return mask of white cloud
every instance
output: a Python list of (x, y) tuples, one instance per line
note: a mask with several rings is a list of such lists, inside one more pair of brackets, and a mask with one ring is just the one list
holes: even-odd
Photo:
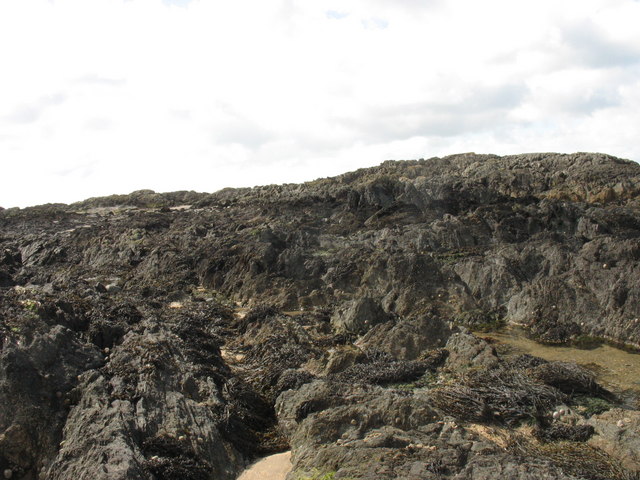
[(56, 94), (43, 96), (31, 102), (27, 103), (19, 104), (4, 118), (6, 122), (21, 124), (28, 124), (33, 123), (39, 120), (46, 110), (47, 108), (61, 104), (66, 100), (66, 95), (58, 93)]
[(236, 2), (193, 0), (22, 0), (0, 3), (0, 158), (3, 172), (0, 205), (6, 206), (77, 200), (90, 196), (150, 188), (160, 191), (187, 189), (212, 191), (223, 187), (306, 180), (338, 173), (391, 158), (415, 158), (469, 151), (504, 154), (528, 151), (601, 151), (640, 161), (640, 147), (636, 139), (639, 122), (640, 3), (632, 0), (533, 1), (371, 0), (240, 0)]

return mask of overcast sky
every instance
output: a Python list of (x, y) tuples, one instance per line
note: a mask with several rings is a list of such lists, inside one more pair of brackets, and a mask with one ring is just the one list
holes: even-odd
[(598, 151), (640, 161), (640, 1), (634, 0), (28, 0), (0, 0), (0, 206), (8, 207), (80, 200), (92, 196), (131, 192), (135, 189), (216, 191), (222, 187), (306, 181), (380, 163), (386, 159), (408, 159), (465, 152), (506, 154), (539, 151)]

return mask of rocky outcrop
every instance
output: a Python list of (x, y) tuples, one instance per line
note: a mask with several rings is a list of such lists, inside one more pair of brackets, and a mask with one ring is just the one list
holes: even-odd
[[(418, 161), (395, 162), (305, 184), (225, 190), (214, 194), (142, 192), (87, 201), (70, 206), (53, 205), (0, 212), (3, 233), (0, 260), (0, 285), (48, 284), (60, 289), (75, 281), (143, 292), (147, 297), (188, 296), (194, 287), (204, 286), (242, 303), (272, 302), (286, 309), (329, 307), (335, 311), (334, 319), (341, 327), (361, 333), (364, 325), (346, 325), (359, 315), (374, 323), (395, 316), (430, 314), (476, 328), (507, 321), (525, 325), (546, 342), (567, 342), (584, 335), (640, 346), (640, 322), (638, 273), (640, 224), (637, 211), (640, 170), (637, 164), (598, 154), (497, 156), (468, 154)], [(359, 303), (368, 302), (367, 312), (346, 312)]]
[(388, 317), (378, 302), (369, 297), (362, 297), (348, 303), (343, 307), (337, 310), (331, 320), (333, 326), (336, 331), (346, 333), (361, 334), (365, 333), (373, 327), (388, 320)]
[[(463, 155), (391, 163), (309, 183), (226, 190), (214, 193), (138, 191), (74, 204), (0, 210), (0, 470), (6, 478), (232, 479), (254, 458), (292, 448), (293, 478), (335, 474), (335, 478), (564, 478), (628, 478), (636, 468), (633, 410), (601, 412), (618, 402), (590, 373), (573, 365), (527, 357), (505, 357), (490, 343), (469, 333), (517, 322), (546, 343), (566, 343), (603, 339), (640, 346), (640, 166), (601, 154)], [(584, 405), (598, 405), (598, 414), (588, 418)], [(574, 419), (561, 426), (557, 417)]]
[[(282, 428), (291, 439), (293, 470), (288, 479), (334, 473), (336, 478), (373, 479), (490, 479), (497, 474), (510, 479), (550, 478), (555, 479), (582, 478), (572, 474), (571, 470), (537, 453), (533, 446), (527, 451), (519, 450), (520, 443), (503, 430), (494, 427), (474, 425), (457, 420), (434, 406), (435, 402), (428, 391), (409, 392), (369, 386), (357, 386), (320, 381), (316, 381), (298, 389), (285, 392), (280, 396), (276, 407)], [(576, 464), (575, 472), (583, 466)]]
[(103, 364), (103, 358), (97, 348), (79, 341), (69, 329), (56, 324), (31, 338), (4, 343), (0, 356), (0, 450), (0, 467), (3, 471), (8, 469), (16, 473), (16, 478), (36, 478), (37, 472), (46, 466), (57, 454), (69, 407), (69, 394), (77, 383), (78, 376), (88, 368), (96, 368)]
[(486, 368), (490, 368), (496, 365), (498, 360), (495, 349), (485, 340), (477, 337), (465, 331), (452, 335), (447, 342), (445, 348), (451, 352), (447, 360), (447, 367), (454, 371), (474, 366), (481, 366)]
[(403, 360), (416, 360), (424, 351), (444, 347), (451, 336), (456, 330), (450, 323), (438, 317), (422, 316), (406, 319), (402, 319), (396, 322), (388, 322), (375, 326), (356, 343), (363, 349), (374, 348), (387, 352), (396, 358)]
[[(275, 423), (272, 407), (233, 373), (222, 359), (220, 350), (221, 334), (231, 321), (228, 311), (215, 303), (199, 302), (169, 306), (149, 304), (140, 298), (135, 299), (138, 309), (130, 303), (118, 303), (106, 293), (85, 303), (79, 298), (78, 303), (64, 311), (65, 302), (30, 288), (3, 298), (4, 313), (11, 315), (11, 330), (5, 335), (0, 356), (0, 438), (0, 467), (14, 478), (94, 478), (115, 479), (234, 478), (244, 465), (261, 452), (278, 451), (268, 432)], [(119, 324), (125, 332), (105, 344), (105, 337), (94, 334), (96, 324), (101, 331), (111, 324)]]

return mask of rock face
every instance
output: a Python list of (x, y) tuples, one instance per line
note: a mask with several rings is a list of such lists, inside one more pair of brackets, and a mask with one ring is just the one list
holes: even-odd
[(16, 472), (17, 477), (43, 465), (43, 458), (53, 458), (56, 454), (61, 440), (60, 433), (65, 424), (68, 395), (77, 382), (77, 376), (86, 370), (99, 367), (103, 362), (102, 356), (94, 346), (79, 341), (70, 330), (59, 324), (36, 336), (29, 342), (13, 342), (4, 344), (0, 357), (0, 419), (0, 458), (5, 468), (9, 466)]
[[(640, 346), (640, 166), (602, 154), (537, 154), (503, 157), (467, 154), (425, 160), (394, 162), (304, 184), (221, 190), (213, 194), (182, 192), (159, 194), (146, 190), (65, 205), (0, 210), (0, 471), (9, 479), (232, 479), (255, 458), (292, 448), (293, 478), (398, 478), (629, 478), (637, 468), (632, 430), (614, 431), (607, 412), (591, 417), (587, 406), (574, 425), (558, 426), (556, 406), (612, 405), (617, 400), (586, 372), (571, 364), (549, 363), (534, 357), (506, 357), (467, 330), (495, 328), (510, 322), (520, 324), (544, 342), (565, 343), (594, 337)], [(626, 411), (621, 421), (635, 426), (636, 414)], [(526, 432), (528, 422), (536, 424), (536, 434)]]
[(339, 332), (346, 333), (362, 334), (366, 332), (376, 325), (383, 323), (388, 319), (388, 317), (378, 302), (369, 297), (362, 297), (346, 304), (343, 308), (337, 310), (332, 318), (332, 323), (335, 330)]
[(488, 344), (485, 340), (476, 337), (467, 332), (461, 332), (455, 334), (450, 337), (446, 344), (446, 348), (452, 353), (447, 360), (447, 367), (454, 371), (459, 369), (476, 365), (480, 365), (489, 368), (497, 364), (497, 356), (494, 348)]
[[(312, 471), (336, 472), (336, 478), (387, 479), (401, 478), (411, 480), (448, 478), (465, 479), (489, 479), (493, 478), (526, 479), (540, 478), (559, 479), (575, 478), (564, 473), (549, 461), (518, 458), (505, 452), (501, 446), (473, 429), (466, 428), (451, 418), (434, 409), (428, 395), (423, 393), (409, 395), (380, 388), (344, 386), (316, 382), (306, 385), (296, 392), (287, 391), (279, 398), (278, 413), (285, 430), (289, 433), (294, 451), (293, 462), (294, 470), (287, 479), (293, 479)], [(302, 419), (300, 412), (309, 402), (317, 408)], [(325, 398), (332, 398), (331, 403), (322, 403)]]
[(384, 351), (399, 359), (406, 360), (416, 360), (424, 351), (436, 348), (444, 347), (455, 330), (449, 322), (437, 317), (420, 316), (406, 319), (402, 319), (396, 322), (391, 321), (378, 325), (372, 329), (358, 341), (358, 345), (365, 349), (376, 348)]

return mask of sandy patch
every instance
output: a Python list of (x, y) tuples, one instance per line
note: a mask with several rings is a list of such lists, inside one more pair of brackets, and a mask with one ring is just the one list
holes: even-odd
[(291, 471), (292, 467), (290, 460), (291, 452), (290, 451), (282, 453), (271, 455), (260, 460), (247, 468), (238, 478), (238, 480), (284, 480), (287, 474)]

